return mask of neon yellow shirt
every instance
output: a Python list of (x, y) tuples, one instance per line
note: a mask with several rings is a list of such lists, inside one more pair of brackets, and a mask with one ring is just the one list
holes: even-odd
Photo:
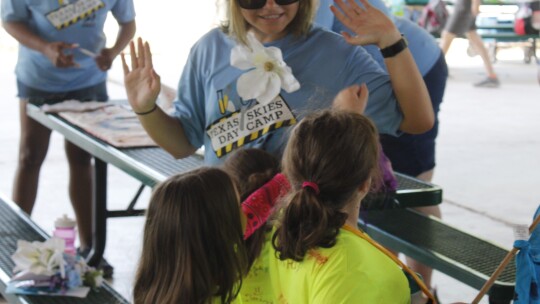
[(241, 290), (238, 298), (241, 298), (243, 304), (270, 304), (275, 303), (270, 281), (268, 261), (274, 255), (274, 250), (271, 244), (272, 231), (266, 234), (266, 242), (264, 243), (259, 256), (252, 265), (248, 274), (243, 280)]
[(410, 292), (408, 282), (400, 267), (393, 261), (379, 250), (365, 240), (346, 230), (341, 228), (336, 245), (331, 248), (318, 248), (307, 253), (303, 262), (295, 262), (290, 260), (281, 261), (276, 257), (270, 241), (266, 242), (259, 258), (254, 264), (249, 274), (244, 280), (241, 292), (242, 303), (282, 303), (294, 304), (299, 303), (322, 304), (333, 303), (338, 304), (357, 303), (391, 303), (395, 304), (410, 303)]

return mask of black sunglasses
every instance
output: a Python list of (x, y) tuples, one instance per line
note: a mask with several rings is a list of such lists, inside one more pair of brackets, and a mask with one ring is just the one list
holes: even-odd
[[(267, 1), (268, 0), (238, 0), (238, 3), (241, 8), (246, 9), (260, 9), (264, 7)], [(276, 4), (281, 5), (289, 5), (299, 1), (300, 0), (274, 0)]]

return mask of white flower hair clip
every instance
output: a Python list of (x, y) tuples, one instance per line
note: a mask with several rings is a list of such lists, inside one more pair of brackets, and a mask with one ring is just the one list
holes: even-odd
[(272, 101), (278, 96), (281, 89), (289, 93), (296, 91), (300, 88), (300, 84), (293, 75), (292, 70), (283, 60), (282, 53), (280, 49), (276, 47), (265, 47), (260, 43), (252, 32), (249, 32), (247, 36), (248, 45), (239, 44), (232, 49), (230, 59), (231, 65), (242, 70), (250, 70), (238, 78), (237, 83), (237, 90), (240, 97), (245, 100), (255, 99), (262, 104), (266, 104)]

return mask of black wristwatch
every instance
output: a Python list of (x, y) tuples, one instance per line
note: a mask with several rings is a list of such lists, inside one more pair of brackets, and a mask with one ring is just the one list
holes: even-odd
[(400, 40), (399, 40), (395, 43), (385, 48), (379, 50), (384, 58), (388, 58), (393, 57), (401, 52), (407, 48), (408, 44), (407, 40), (406, 39), (403, 35), (400, 36), (402, 36)]

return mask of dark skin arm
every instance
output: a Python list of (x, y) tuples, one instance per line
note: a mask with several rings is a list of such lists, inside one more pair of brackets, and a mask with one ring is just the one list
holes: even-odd
[[(17, 40), (20, 44), (44, 54), (55, 66), (60, 68), (77, 67), (78, 65), (74, 60), (73, 55), (63, 52), (67, 49), (72, 49), (76, 47), (76, 44), (69, 44), (61, 41), (49, 42), (45, 40), (30, 30), (27, 24), (23, 22), (3, 22), (3, 26), (7, 32)], [(123, 24), (119, 24), (119, 31), (114, 45), (110, 48), (104, 48), (101, 52), (95, 59), (96, 63), (101, 70), (106, 71), (110, 68), (115, 57), (119, 55), (121, 51), (125, 48), (134, 35), (136, 30), (136, 25), (134, 20)]]
[(102, 49), (99, 55), (95, 59), (97, 65), (102, 71), (106, 71), (110, 69), (114, 60), (120, 53), (128, 44), (134, 36), (136, 29), (136, 25), (135, 21), (131, 21), (123, 24), (119, 24), (119, 28), (117, 37), (114, 45), (110, 48), (106, 48)]
[(61, 68), (76, 67), (77, 65), (73, 58), (73, 55), (64, 53), (64, 50), (74, 48), (75, 45), (59, 41), (51, 42), (46, 41), (30, 30), (27, 24), (23, 22), (3, 22), (2, 24), (5, 30), (21, 44), (27, 47), (37, 51), (43, 54), (52, 62), (54, 66)]

